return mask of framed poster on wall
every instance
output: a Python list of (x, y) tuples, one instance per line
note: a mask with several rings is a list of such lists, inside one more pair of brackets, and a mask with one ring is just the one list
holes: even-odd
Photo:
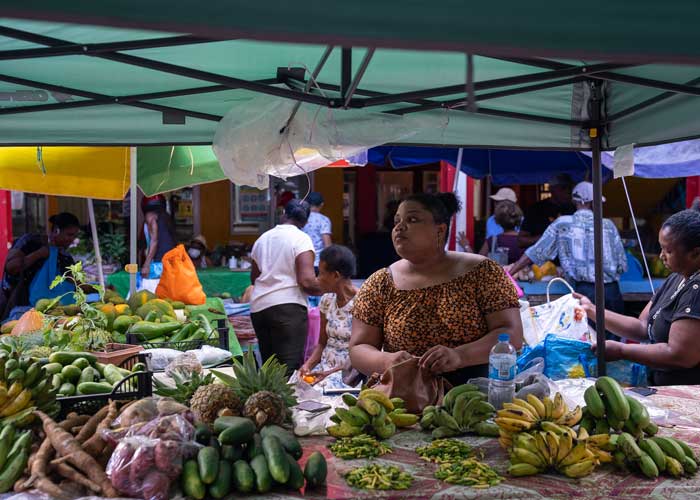
[(238, 186), (231, 183), (231, 193), (232, 197), (231, 210), (231, 219), (232, 223), (231, 234), (257, 234), (266, 230), (268, 225), (269, 215), (270, 199), (269, 190), (260, 190), (256, 188), (247, 186)]

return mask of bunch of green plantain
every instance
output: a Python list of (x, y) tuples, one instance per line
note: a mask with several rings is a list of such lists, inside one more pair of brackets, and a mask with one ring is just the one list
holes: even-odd
[(329, 435), (338, 438), (344, 438), (368, 434), (376, 436), (381, 439), (387, 439), (394, 435), (398, 428), (414, 426), (418, 421), (418, 416), (407, 412), (404, 407), (406, 403), (400, 398), (389, 398), (382, 392), (372, 389), (362, 390), (357, 398), (350, 394), (345, 394), (341, 397), (348, 408), (337, 408), (335, 414), (330, 418), (334, 423), (326, 429)]
[(444, 397), (441, 406), (428, 406), (424, 408), (420, 424), (424, 430), (432, 430), (433, 438), (438, 439), (459, 436), (470, 432), (484, 436), (497, 437), (499, 434), (497, 425), (487, 420), (494, 416), (495, 408), (487, 400), (487, 395), (479, 390), (478, 386), (471, 384), (464, 384), (452, 388)]
[(649, 413), (643, 404), (631, 396), (625, 395), (620, 385), (613, 379), (609, 377), (600, 377), (595, 384), (586, 389), (584, 393), (584, 399), (586, 403), (580, 425), (585, 428), (591, 434), (598, 434), (624, 431), (637, 438), (644, 435), (653, 436), (659, 431), (656, 424), (650, 420)]
[(0, 349), (0, 428), (10, 424), (20, 428), (32, 423), (34, 419), (33, 411), (38, 409), (53, 417), (57, 416), (60, 410), (60, 406), (56, 401), (56, 390), (52, 388), (49, 378), (43, 369), (48, 360), (31, 358), (22, 355), (7, 344), (1, 344)]
[(637, 441), (630, 433), (624, 432), (617, 437), (617, 449), (613, 455), (613, 462), (618, 468), (628, 471), (638, 471), (648, 478), (655, 478), (664, 473), (675, 478), (694, 474), (698, 468), (697, 459), (688, 445), (681, 440), (670, 437), (640, 437)]

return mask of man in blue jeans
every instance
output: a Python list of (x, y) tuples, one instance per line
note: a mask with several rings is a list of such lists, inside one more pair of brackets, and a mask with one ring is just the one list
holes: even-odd
[[(592, 204), (593, 200), (593, 185), (588, 182), (581, 182), (573, 189), (572, 198), (576, 206), (576, 213), (559, 217), (547, 228), (542, 236), (534, 245), (527, 249), (521, 258), (505, 269), (513, 275), (531, 263), (541, 265), (558, 257), (566, 279), (573, 285), (576, 292), (586, 296), (595, 304), (595, 269)], [(603, 265), (605, 288), (605, 309), (624, 314), (624, 304), (619, 286), (620, 277), (627, 269), (627, 257), (617, 228), (611, 220), (603, 219)]]

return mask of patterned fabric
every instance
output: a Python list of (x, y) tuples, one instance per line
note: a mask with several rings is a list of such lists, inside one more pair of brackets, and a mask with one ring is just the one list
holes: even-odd
[(317, 212), (311, 212), (306, 225), (304, 226), (303, 231), (311, 237), (314, 246), (315, 256), (314, 266), (318, 268), (320, 259), (320, 254), (324, 247), (322, 235), (332, 233), (332, 227), (330, 219), (326, 216)]
[[(326, 327), (327, 343), (322, 353), (321, 360), (318, 367), (318, 371), (326, 371), (349, 365), (349, 344), (352, 326), (352, 312), (354, 304), (354, 299), (352, 299), (340, 309), (337, 304), (337, 298), (334, 293), (324, 294), (320, 301), (319, 310), (326, 317)], [(317, 384), (324, 388), (343, 388), (347, 387), (342, 380), (342, 371), (337, 371)]]
[(491, 260), (485, 259), (468, 272), (445, 283), (424, 288), (409, 290), (400, 290), (395, 287), (388, 267), (376, 272), (364, 283), (355, 299), (354, 317), (370, 325), (383, 328), (384, 337), (384, 350), (389, 352), (406, 351), (418, 357), (434, 345), (442, 345), (452, 348), (475, 341), (485, 336), (489, 332), (486, 320), (486, 315), (502, 310), (519, 307), (517, 295), (512, 283), (502, 269)]
[[(593, 211), (586, 209), (582, 209), (570, 216), (562, 216), (557, 219), (547, 228), (542, 236), (535, 245), (526, 250), (526, 254), (535, 264), (540, 265), (549, 260), (553, 260), (558, 257), (567, 280), (595, 283), (595, 271), (593, 227)], [(603, 219), (603, 259), (604, 283), (619, 281), (620, 275), (627, 270), (627, 260), (619, 233), (613, 222), (608, 219)]]

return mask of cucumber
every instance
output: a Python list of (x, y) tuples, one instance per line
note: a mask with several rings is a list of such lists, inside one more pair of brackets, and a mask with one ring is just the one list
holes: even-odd
[(262, 428), (260, 432), (262, 439), (268, 435), (273, 435), (277, 437), (286, 451), (296, 460), (300, 459), (303, 454), (303, 450), (300, 443), (293, 433), (283, 428), (276, 425), (269, 425)]
[(290, 471), (289, 478), (286, 485), (295, 490), (299, 490), (304, 486), (305, 482), (304, 475), (299, 465), (295, 459), (289, 454), (285, 452), (285, 456), (288, 462)]
[(96, 362), (92, 364), (101, 376), (103, 377), (104, 375), (104, 368), (106, 365), (102, 363)]
[(55, 389), (59, 389), (63, 382), (60, 374), (54, 374), (51, 379), (51, 388), (55, 390)]
[(191, 497), (197, 500), (203, 500), (206, 495), (206, 488), (199, 475), (198, 462), (192, 459), (186, 461), (183, 467), (182, 478), (182, 488), (186, 496)]
[(110, 384), (114, 385), (120, 382), (124, 377), (117, 367), (114, 365), (110, 364), (105, 366), (103, 371), (104, 373), (104, 377)]
[(243, 450), (240, 446), (225, 445), (221, 447), (220, 453), (222, 458), (229, 461), (229, 462), (233, 463), (242, 458), (243, 454)]
[(256, 433), (250, 441), (246, 445), (246, 456), (248, 461), (251, 462), (253, 458), (259, 455), (263, 455), (262, 446), (262, 439), (260, 435)]
[(147, 371), (147, 367), (146, 367), (145, 363), (140, 362), (138, 363), (137, 363), (132, 367), (131, 372), (134, 373), (141, 371)]
[[(251, 440), (256, 431), (255, 424), (249, 419), (238, 417), (226, 417), (227, 419), (236, 418), (236, 424), (228, 426), (228, 427), (219, 433), (219, 442), (223, 445), (241, 445)], [(216, 429), (216, 422), (215, 424), (215, 431)]]
[(45, 365), (44, 364), (44, 369), (48, 376), (49, 375), (54, 375), (60, 373), (63, 367), (64, 366), (59, 363), (49, 363)]
[(231, 489), (232, 477), (232, 464), (225, 460), (220, 460), (218, 466), (218, 473), (213, 483), (209, 487), (209, 495), (216, 499), (221, 499), (228, 495)]
[(88, 367), (90, 366), (90, 362), (85, 358), (84, 357), (80, 357), (75, 360), (70, 364), (83, 370)]
[(60, 387), (58, 391), (58, 395), (63, 397), (74, 396), (76, 393), (76, 386), (69, 382), (64, 382)]
[(254, 473), (256, 488), (259, 493), (266, 493), (270, 491), (272, 487), (273, 480), (268, 467), (266, 459), (263, 455), (257, 455), (250, 463), (250, 467)]
[(249, 464), (243, 460), (237, 460), (233, 465), (232, 469), (233, 475), (233, 483), (236, 490), (241, 493), (250, 493), (255, 489), (256, 483), (256, 476)]
[(79, 384), (87, 382), (94, 382), (99, 379), (99, 373), (95, 369), (90, 366), (86, 366), (82, 371), (79, 380)]
[(76, 383), (80, 379), (81, 373), (81, 369), (75, 366), (71, 365), (66, 365), (61, 371), (61, 376), (63, 381), (66, 382)]
[(84, 382), (79, 384), (78, 384), (77, 388), (79, 393), (86, 395), (101, 394), (107, 394), (113, 392), (113, 387), (110, 383), (90, 382)]
[(97, 362), (97, 358), (93, 355), (89, 353), (85, 352), (78, 352), (61, 351), (53, 353), (49, 356), (49, 363), (59, 363), (63, 365), (69, 365), (77, 359), (82, 358), (86, 359), (90, 364), (94, 364)]
[(307, 483), (307, 487), (313, 487), (321, 485), (325, 482), (327, 473), (327, 464), (324, 456), (320, 452), (316, 451), (309, 456), (305, 466), (304, 473)]
[(204, 445), (209, 445), (212, 435), (211, 431), (207, 425), (202, 423), (198, 423), (195, 429), (195, 433), (194, 438), (197, 443)]
[(286, 458), (284, 449), (281, 443), (277, 437), (272, 434), (262, 438), (262, 449), (267, 462), (270, 473), (273, 479), (280, 484), (286, 484), (289, 479), (290, 473), (290, 469), (289, 464)]
[(218, 471), (219, 461), (219, 454), (216, 449), (210, 446), (206, 446), (199, 451), (197, 458), (199, 477), (204, 484), (212, 484), (216, 480)]

